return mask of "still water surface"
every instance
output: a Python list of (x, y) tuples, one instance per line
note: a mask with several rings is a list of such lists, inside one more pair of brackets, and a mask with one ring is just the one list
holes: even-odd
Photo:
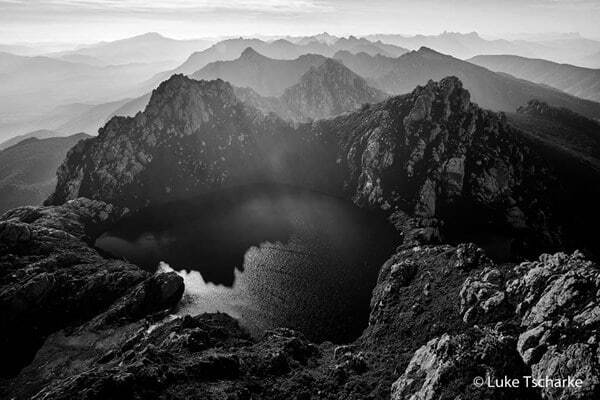
[(96, 245), (102, 249), (137, 264), (150, 271), (175, 269), (185, 278), (186, 291), (177, 313), (193, 315), (204, 312), (225, 312), (235, 317), (254, 334), (273, 327), (290, 327), (301, 331), (313, 340), (349, 341), (357, 337), (367, 324), (370, 298), (381, 265), (392, 253), (400, 236), (378, 215), (359, 209), (346, 201), (318, 193), (287, 187), (261, 185), (227, 190), (191, 200), (181, 201), (145, 210), (123, 221), (98, 239)]

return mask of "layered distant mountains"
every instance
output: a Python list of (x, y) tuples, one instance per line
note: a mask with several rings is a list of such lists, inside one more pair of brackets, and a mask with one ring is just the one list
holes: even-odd
[(191, 77), (198, 80), (203, 79), (207, 80), (222, 79), (237, 87), (250, 87), (262, 95), (267, 96), (277, 96), (282, 94), (284, 90), (297, 83), (302, 75), (306, 73), (311, 67), (320, 66), (327, 58), (316, 54), (306, 54), (294, 59), (273, 59), (260, 54), (249, 46), (242, 53), (239, 58), (229, 61), (219, 61), (211, 63), (193, 73)]
[(51, 53), (50, 56), (76, 62), (88, 63), (92, 65), (114, 65), (136, 63), (154, 63), (163, 62), (179, 63), (183, 61), (192, 53), (209, 47), (215, 40), (192, 39), (188, 40), (178, 40), (165, 37), (153, 32), (125, 39), (109, 42), (103, 42), (92, 45), (84, 46), (74, 50), (55, 53)]
[(0, 143), (0, 150), (3, 150), (25, 140), (30, 138), (45, 139), (53, 137), (63, 136), (58, 132), (50, 130), (38, 130), (22, 135), (16, 136), (10, 139)]
[(594, 69), (579, 67), (567, 64), (560, 64), (541, 59), (533, 59), (509, 55), (486, 55), (484, 56), (477, 56), (467, 60), (470, 62), (486, 68), (490, 70), (509, 74), (518, 78), (550, 86), (575, 96), (585, 99), (596, 101), (600, 101), (600, 69)]
[(265, 41), (257, 39), (231, 39), (220, 42), (203, 51), (193, 53), (185, 62), (175, 69), (159, 74), (147, 83), (150, 87), (154, 87), (163, 80), (176, 73), (191, 74), (201, 69), (211, 62), (232, 60), (238, 58), (244, 50), (250, 47), (264, 56), (276, 59), (294, 59), (306, 54), (316, 54), (331, 58), (338, 51), (344, 50), (353, 53), (364, 52), (371, 55), (381, 54), (392, 57), (396, 57), (408, 51), (404, 48), (379, 42), (375, 42), (350, 36), (349, 38), (340, 38), (333, 41), (321, 42), (317, 40), (295, 43), (282, 39), (271, 41)]
[(365, 77), (372, 86), (393, 94), (407, 93), (411, 87), (424, 84), (431, 79), (440, 79), (448, 75), (458, 76), (471, 93), (474, 101), (483, 107), (498, 111), (514, 112), (519, 107), (532, 99), (539, 99), (555, 106), (566, 107), (590, 118), (600, 118), (600, 103), (582, 99), (553, 88), (503, 74), (496, 73), (480, 66), (443, 54), (428, 48), (423, 47), (417, 51), (410, 52), (395, 59), (361, 54), (355, 55), (345, 52), (337, 53), (335, 57), (361, 76)]
[[(600, 43), (574, 35), (527, 38), (523, 40), (489, 40), (474, 34), (445, 33), (432, 36), (375, 35), (364, 37), (338, 37), (324, 33), (312, 36), (275, 38), (268, 40), (246, 38), (228, 39), (212, 44), (211, 40), (175, 40), (151, 33), (113, 42), (82, 46), (73, 50), (26, 57), (0, 52), (0, 140), (41, 130), (51, 130), (62, 136), (82, 132), (94, 135), (100, 127), (114, 115), (133, 116), (147, 104), (150, 92), (173, 74), (182, 73), (197, 79), (223, 79), (239, 89), (250, 88), (256, 93), (239, 94), (248, 100), (252, 98), (260, 109), (273, 111), (287, 119), (302, 120), (333, 116), (333, 109), (348, 110), (349, 106), (341, 107), (333, 106), (334, 101), (313, 93), (311, 102), (317, 104), (321, 101), (330, 104), (318, 113), (311, 111), (295, 111), (281, 101), (284, 92), (300, 82), (300, 78), (313, 67), (318, 67), (328, 58), (336, 59), (365, 81), (370, 88), (393, 95), (409, 92), (416, 86), (451, 75), (458, 76), (471, 93), (474, 100), (483, 107), (498, 111), (512, 112), (532, 99), (538, 99), (552, 106), (565, 107), (590, 118), (600, 118), (597, 70), (566, 65), (521, 56), (577, 60), (581, 57), (592, 57), (600, 51)], [(353, 95), (349, 104), (370, 97)], [(516, 54), (520, 56), (484, 56), (491, 53)], [(459, 58), (477, 54), (475, 58), (465, 61)]]
[(259, 95), (251, 89), (245, 88), (235, 88), (236, 95), (243, 101), (266, 113), (274, 113), (285, 119), (293, 121), (307, 121), (328, 118), (356, 110), (365, 105), (376, 103), (384, 100), (388, 95), (377, 89), (370, 87), (365, 80), (337, 61), (330, 59), (325, 59), (320, 65), (311, 67), (308, 71), (301, 76), (298, 83), (284, 90), (283, 94), (278, 97), (264, 97)]
[(54, 137), (42, 139), (31, 137), (0, 151), (0, 214), (12, 208), (24, 205), (39, 205), (54, 189), (56, 182), (56, 170), (66, 156), (68, 150), (81, 140), (90, 137), (84, 134), (77, 134), (67, 137), (58, 138)]
[(593, 55), (597, 53), (600, 42), (582, 37), (578, 35), (543, 35), (539, 37), (530, 37), (513, 40), (483, 38), (475, 32), (467, 33), (445, 32), (438, 35), (416, 35), (412, 36), (391, 34), (370, 35), (365, 38), (372, 40), (377, 40), (414, 50), (423, 47), (433, 48), (440, 52), (464, 59), (484, 54), (510, 54), (533, 58), (542, 58), (563, 63), (571, 63), (594, 68), (600, 67)]
[[(24, 57), (0, 52), (0, 140), (16, 135), (39, 129), (49, 129), (58, 130), (61, 124), (99, 103), (113, 102), (120, 99), (131, 98), (131, 94), (139, 84), (155, 74), (159, 70), (164, 69), (164, 65), (158, 64), (131, 64), (115, 66), (94, 66), (82, 63), (77, 63), (46, 57)], [(77, 107), (63, 113), (58, 108), (77, 104)], [(65, 133), (76, 133), (76, 130)]]
[[(43, 138), (38, 133), (46, 131), (52, 131), (52, 136), (67, 136), (77, 132), (84, 132), (91, 135), (97, 134), (98, 129), (108, 121), (113, 115), (132, 116), (144, 108), (148, 101), (149, 93), (133, 99), (129, 98), (98, 104), (89, 104), (75, 103), (57, 107), (40, 116), (36, 116), (24, 122), (8, 122), (4, 125), (0, 124), (0, 138), (6, 136), (6, 132), (25, 132), (14, 137), (34, 137)], [(16, 143), (11, 138), (8, 143)], [(1, 141), (0, 147), (4, 145)]]

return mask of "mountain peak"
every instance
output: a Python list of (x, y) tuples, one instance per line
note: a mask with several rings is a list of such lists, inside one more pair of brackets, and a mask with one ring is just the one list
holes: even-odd
[[(220, 79), (212, 80), (195, 80), (181, 74), (176, 74), (160, 84), (152, 93), (151, 97), (143, 113), (136, 115), (136, 124), (147, 124), (147, 120), (157, 119), (163, 121), (181, 119), (182, 115), (189, 118), (186, 129), (191, 130), (195, 129), (209, 119), (215, 110), (221, 110), (239, 102), (230, 84)], [(106, 126), (110, 125), (113, 120), (121, 121), (123, 117), (114, 117)]]
[(154, 38), (165, 38), (160, 33), (156, 32), (147, 32), (147, 33), (140, 35), (139, 36), (139, 37)]
[(466, 112), (470, 106), (470, 94), (468, 90), (464, 89), (462, 81), (455, 76), (449, 76), (442, 79), (438, 82), (431, 80), (424, 86), (418, 86), (410, 95), (415, 99), (421, 98), (423, 101), (415, 101), (415, 106), (408, 117), (418, 120), (424, 115), (431, 111), (431, 106), (425, 106), (426, 103), (433, 104), (434, 100), (442, 104), (446, 104), (448, 106), (443, 108), (441, 118), (446, 119), (452, 114), (458, 114)]
[(243, 51), (240, 56), (240, 59), (245, 59), (249, 60), (254, 59), (262, 59), (266, 58), (266, 57), (259, 53), (251, 47), (246, 47)]
[(282, 96), (283, 100), (297, 117), (301, 120), (312, 120), (321, 119), (359, 109), (363, 105), (367, 103), (373, 104), (383, 101), (388, 95), (369, 86), (365, 80), (338, 61), (329, 58), (317, 67), (313, 66), (301, 77), (299, 83), (287, 89)]
[(146, 40), (158, 40), (167, 39), (166, 37), (157, 32), (148, 32), (143, 34), (142, 34), (131, 37), (130, 40), (137, 40), (141, 39)]

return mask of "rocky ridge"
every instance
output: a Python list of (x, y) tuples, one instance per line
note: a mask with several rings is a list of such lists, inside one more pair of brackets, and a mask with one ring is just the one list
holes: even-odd
[[(57, 204), (81, 196), (108, 201), (121, 206), (136, 207), (189, 196), (241, 183), (264, 182), (292, 184), (350, 198), (358, 206), (386, 209), (397, 226), (411, 238), (439, 241), (447, 232), (459, 237), (463, 230), (484, 229), (506, 231), (517, 239), (510, 246), (520, 254), (560, 246), (562, 227), (571, 220), (557, 218), (557, 211), (573, 200), (563, 194), (561, 181), (548, 163), (534, 151), (526, 135), (509, 125), (503, 115), (483, 110), (470, 102), (469, 94), (457, 78), (448, 78), (419, 87), (408, 95), (398, 96), (338, 118), (295, 126), (272, 115), (266, 116), (238, 99), (233, 88), (223, 81), (196, 81), (175, 75), (155, 91), (146, 110), (133, 118), (114, 118), (101, 131), (98, 137), (81, 143), (71, 151), (59, 171), (57, 189), (47, 204)], [(464, 226), (465, 215), (471, 216), (467, 220), (482, 225), (475, 227)], [(596, 212), (586, 209), (582, 214)]]

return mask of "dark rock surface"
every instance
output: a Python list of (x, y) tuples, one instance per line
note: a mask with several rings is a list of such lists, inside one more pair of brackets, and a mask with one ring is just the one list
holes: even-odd
[[(514, 399), (594, 399), (597, 395), (597, 314), (598, 268), (578, 253), (568, 256), (560, 253), (541, 257), (540, 261), (516, 266), (495, 264), (474, 244), (462, 244), (457, 247), (447, 245), (402, 247), (383, 265), (372, 299), (369, 326), (355, 342), (341, 346), (311, 343), (299, 333), (283, 328), (267, 332), (259, 339), (252, 338), (230, 317), (224, 314), (204, 314), (194, 317), (171, 317), (163, 312), (177, 302), (183, 290), (181, 278), (173, 273), (145, 277), (130, 287), (95, 317), (50, 334), (32, 362), (16, 377), (3, 383), (2, 393), (10, 398), (63, 399), (150, 399), (159, 398), (254, 399), (312, 398), (319, 399), (404, 399), (414, 398)], [(564, 371), (586, 380), (585, 388), (577, 392), (478, 388), (471, 384), (475, 376), (563, 376)], [(485, 307), (483, 314), (472, 310)]]
[(91, 399), (136, 398), (240, 398), (281, 399), (286, 397), (336, 399), (389, 398), (392, 383), (402, 374), (416, 349), (443, 332), (460, 332), (459, 289), (468, 273), (454, 265), (463, 257), (458, 249), (450, 246), (408, 248), (402, 250), (385, 264), (373, 297), (370, 327), (353, 343), (339, 347), (330, 343), (312, 344), (299, 333), (284, 328), (268, 332), (260, 339), (253, 339), (240, 328), (235, 320), (224, 314), (207, 314), (173, 319), (157, 312), (172, 305), (181, 290), (177, 275), (163, 274), (148, 278), (129, 289), (124, 296), (94, 318), (78, 326), (62, 330), (50, 335), (32, 362), (4, 387), (4, 393), (9, 397), (46, 399), (77, 398)]
[(531, 369), (532, 376), (538, 378), (548, 377), (582, 379), (583, 385), (579, 388), (545, 388), (543, 392), (544, 398), (562, 399), (594, 398), (600, 395), (600, 371), (598, 339), (600, 324), (600, 305), (599, 301), (600, 277), (600, 268), (576, 251), (570, 255), (563, 253), (543, 254), (538, 261), (522, 263), (504, 274), (496, 269), (486, 269), (478, 277), (467, 279), (461, 291), (461, 308), (466, 322), (490, 323), (505, 320), (518, 325), (518, 341), (516, 347), (522, 359)]
[(0, 324), (3, 328), (0, 337), (0, 345), (3, 356), (2, 375), (14, 373), (27, 363), (48, 334), (75, 322), (91, 318), (102, 311), (129, 289), (147, 277), (147, 273), (135, 266), (122, 261), (106, 259), (88, 245), (87, 241), (104, 225), (113, 221), (122, 214), (121, 210), (102, 202), (82, 199), (71, 201), (59, 207), (24, 207), (9, 211), (0, 218)]

